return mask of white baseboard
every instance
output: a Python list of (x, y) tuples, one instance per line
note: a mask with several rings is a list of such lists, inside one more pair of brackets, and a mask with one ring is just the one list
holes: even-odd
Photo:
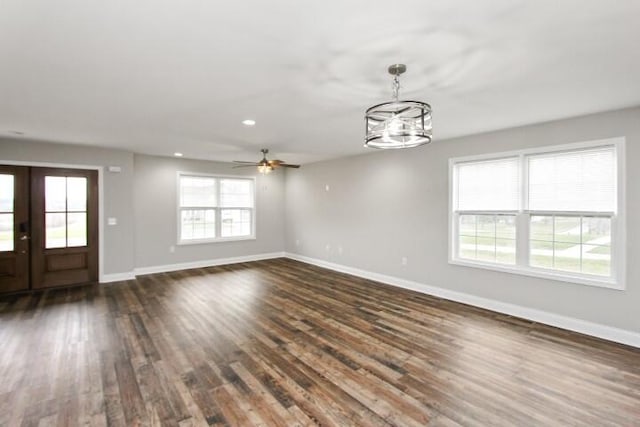
[(216, 266), (239, 263), (263, 260), (283, 257), (285, 256), (285, 252), (273, 252), (253, 255), (214, 259), (164, 265), (135, 268), (134, 273), (136, 276), (141, 275), (175, 271)]
[(132, 270), (130, 272), (107, 274), (102, 274), (98, 283), (107, 283), (121, 281), (130, 280), (135, 279), (135, 274)]
[(297, 254), (285, 252), (285, 257), (325, 268), (402, 288), (408, 289), (449, 300), (466, 304), (556, 327), (620, 343), (640, 348), (640, 333), (552, 313), (513, 304), (498, 301), (437, 287), (431, 286), (416, 282), (359, 269)]

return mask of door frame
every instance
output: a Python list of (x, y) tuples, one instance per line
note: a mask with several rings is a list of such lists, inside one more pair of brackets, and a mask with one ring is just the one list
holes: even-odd
[(104, 237), (105, 226), (104, 211), (104, 166), (92, 165), (66, 164), (62, 163), (44, 162), (19, 161), (13, 160), (4, 160), (0, 159), (0, 164), (15, 166), (44, 167), (51, 168), (97, 170), (98, 174), (98, 261), (98, 279), (99, 283), (104, 283)]

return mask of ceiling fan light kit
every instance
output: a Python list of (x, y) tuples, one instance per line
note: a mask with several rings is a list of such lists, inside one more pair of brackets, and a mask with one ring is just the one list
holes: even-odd
[(405, 72), (407, 68), (405, 64), (396, 64), (389, 66), (388, 71), (393, 76), (393, 101), (375, 105), (366, 110), (365, 119), (366, 130), (365, 147), (384, 149), (392, 149), (409, 148), (431, 143), (432, 137), (431, 105), (421, 101), (399, 100), (399, 91), (400, 87), (399, 76)]
[(266, 161), (261, 161), (258, 167), (257, 168), (259, 173), (266, 174), (267, 174), (273, 171), (273, 166)]

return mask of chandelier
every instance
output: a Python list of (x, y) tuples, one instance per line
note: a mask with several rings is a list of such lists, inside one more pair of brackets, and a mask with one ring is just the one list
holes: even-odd
[(365, 120), (366, 124), (366, 130), (365, 147), (385, 149), (408, 148), (430, 143), (432, 138), (431, 105), (418, 101), (399, 101), (399, 91), (400, 87), (399, 76), (405, 72), (407, 68), (405, 64), (395, 64), (388, 67), (388, 72), (393, 76), (393, 101), (375, 105), (366, 110)]

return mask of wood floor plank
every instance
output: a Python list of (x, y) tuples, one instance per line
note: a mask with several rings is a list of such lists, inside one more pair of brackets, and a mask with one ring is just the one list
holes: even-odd
[(125, 282), (0, 297), (0, 426), (94, 425), (99, 426), (308, 426), (317, 425), (514, 426), (566, 425), (589, 426), (640, 426), (640, 350), (477, 308), (388, 286), (284, 258), (142, 276)]

